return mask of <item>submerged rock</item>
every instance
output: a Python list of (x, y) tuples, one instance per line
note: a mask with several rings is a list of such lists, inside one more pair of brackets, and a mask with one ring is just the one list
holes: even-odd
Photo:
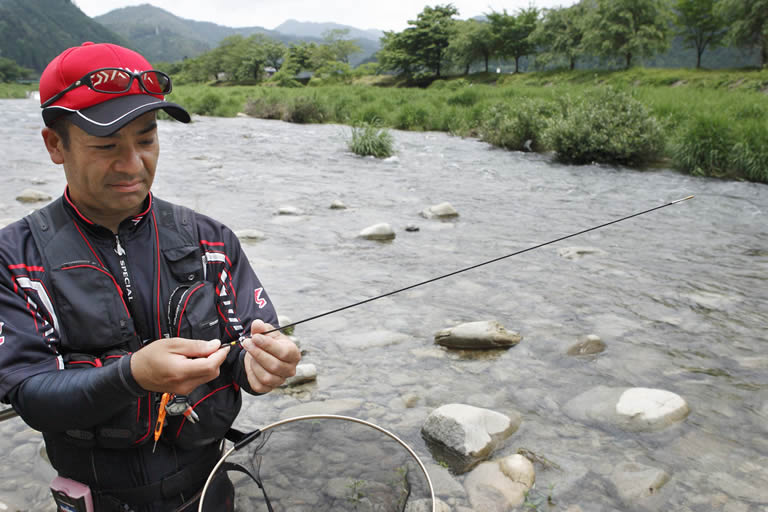
[(558, 251), (559, 256), (566, 259), (575, 260), (583, 258), (584, 256), (603, 253), (605, 251), (592, 247), (567, 247), (565, 248), (560, 248)]
[(243, 229), (235, 232), (235, 234), (241, 242), (254, 242), (263, 240), (265, 237), (264, 233), (257, 230), (251, 229)]
[(421, 214), (424, 217), (429, 219), (436, 218), (452, 218), (460, 216), (457, 212), (450, 203), (446, 202), (431, 206), (422, 211)]
[(16, 198), (17, 201), (24, 203), (29, 203), (46, 201), (50, 201), (52, 197), (46, 193), (39, 191), (31, 189), (24, 189)]
[(485, 462), (476, 467), (466, 478), (465, 485), (470, 502), (475, 510), (489, 511), (506, 511), (521, 504), (525, 501), (526, 493), (530, 491), (535, 481), (535, 471), (532, 463), (524, 457), (516, 454), (498, 461)]
[(504, 440), (514, 433), (518, 429), (520, 422), (519, 417), (514, 420), (508, 416), (494, 411), (462, 404), (448, 404), (442, 406), (430, 413), (422, 427), (422, 433), (426, 438), (442, 445), (460, 455), (469, 457), (476, 460), (484, 459)]
[(617, 466), (611, 476), (611, 480), (616, 488), (619, 495), (626, 505), (634, 505), (644, 499), (657, 494), (662, 486), (669, 481), (670, 477), (664, 470), (635, 463), (622, 463)]
[(606, 347), (605, 343), (601, 340), (599, 336), (592, 334), (586, 336), (586, 338), (578, 343), (570, 347), (567, 352), (568, 355), (573, 356), (593, 355), (604, 351)]
[(393, 240), (396, 236), (394, 230), (388, 223), (380, 223), (368, 227), (361, 231), (358, 236), (365, 239), (372, 240)]
[(490, 349), (507, 348), (515, 345), (520, 342), (522, 338), (519, 333), (508, 331), (497, 321), (480, 321), (461, 324), (457, 326), (441, 330), (434, 335), (435, 343), (451, 348), (470, 349)]

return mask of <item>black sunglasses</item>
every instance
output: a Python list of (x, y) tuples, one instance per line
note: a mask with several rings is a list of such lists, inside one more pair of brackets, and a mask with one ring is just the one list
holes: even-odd
[(170, 93), (172, 89), (171, 78), (161, 71), (151, 70), (138, 73), (119, 68), (101, 68), (88, 73), (43, 103), (40, 108), (45, 108), (57, 101), (68, 92), (80, 86), (85, 85), (97, 92), (112, 94), (118, 94), (127, 92), (131, 89), (134, 79), (138, 80), (141, 88), (149, 94), (164, 95)]

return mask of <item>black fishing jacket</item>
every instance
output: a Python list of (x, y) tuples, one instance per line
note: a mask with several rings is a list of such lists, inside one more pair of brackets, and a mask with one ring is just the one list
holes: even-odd
[(194, 425), (181, 416), (169, 416), (154, 455), (152, 429), (157, 416), (159, 394), (147, 392), (137, 385), (130, 371), (130, 355), (145, 344), (169, 337), (234, 340), (247, 333), (254, 318), (277, 325), (275, 311), (235, 237), (225, 226), (205, 216), (148, 196), (144, 212), (121, 223), (117, 235), (89, 220), (78, 211), (66, 193), (48, 207), (0, 230), (0, 399), (11, 403), (29, 425), (43, 432), (49, 457), (58, 474), (86, 483), (102, 498), (131, 504), (135, 510), (162, 510), (179, 505), (198, 489), (219, 455), (219, 443), (240, 409), (240, 388), (250, 391), (243, 365), (244, 351), (238, 348), (231, 350), (218, 378), (194, 390), (187, 399), (201, 420)]

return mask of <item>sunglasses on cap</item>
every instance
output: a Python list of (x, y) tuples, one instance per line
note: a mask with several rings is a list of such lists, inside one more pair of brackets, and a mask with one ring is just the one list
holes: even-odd
[(138, 73), (119, 68), (100, 68), (86, 74), (43, 103), (40, 108), (45, 108), (56, 102), (68, 92), (80, 86), (84, 85), (97, 92), (109, 94), (120, 94), (130, 91), (135, 78), (142, 89), (151, 95), (164, 95), (170, 93), (172, 89), (171, 78), (161, 71), (151, 70)]

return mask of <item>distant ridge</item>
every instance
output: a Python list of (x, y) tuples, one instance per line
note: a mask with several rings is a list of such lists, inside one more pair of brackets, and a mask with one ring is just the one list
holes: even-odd
[(66, 49), (90, 40), (97, 43), (110, 42), (136, 48), (130, 42), (87, 16), (69, 0), (0, 0), (0, 56), (12, 59), (22, 66), (41, 72), (50, 60)]
[(383, 31), (375, 29), (370, 29), (364, 30), (350, 26), (331, 22), (301, 22), (294, 19), (289, 19), (274, 29), (275, 31), (300, 37), (311, 37), (322, 38), (324, 33), (331, 30), (349, 30), (349, 39), (369, 39), (377, 41), (384, 35)]

